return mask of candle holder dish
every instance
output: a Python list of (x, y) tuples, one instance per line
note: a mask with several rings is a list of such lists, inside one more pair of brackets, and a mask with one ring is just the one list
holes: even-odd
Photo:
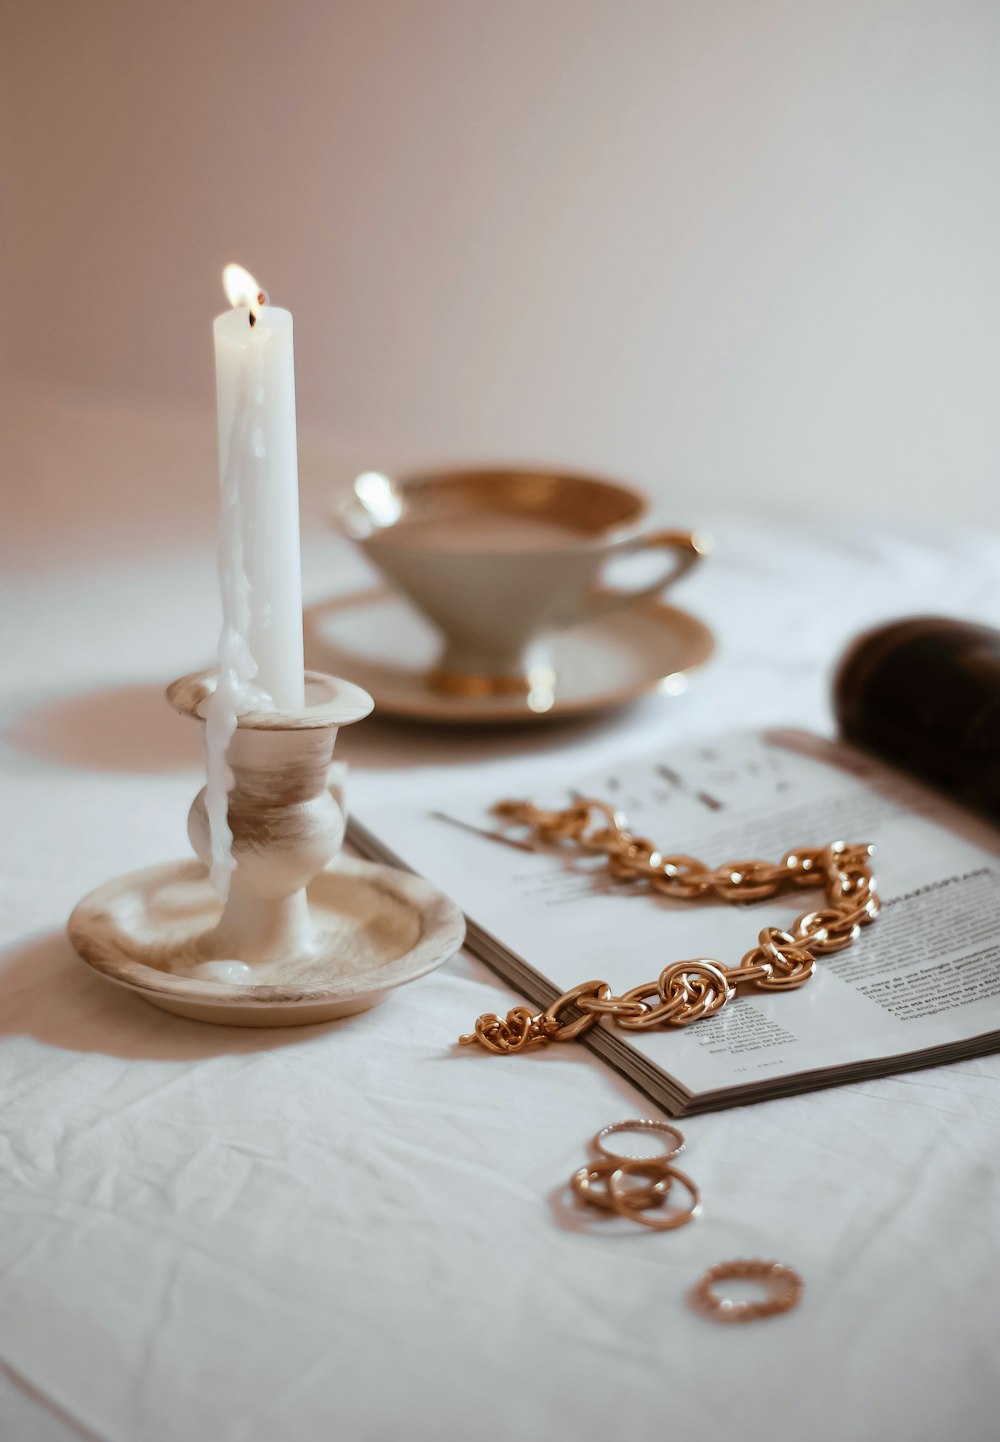
[[(225, 906), (208, 879), (209, 835), (203, 788), (190, 809), (188, 830), (199, 860), (158, 865), (109, 881), (82, 900), (69, 918), (69, 937), (82, 959), (98, 973), (166, 1011), (194, 1019), (241, 1026), (302, 1025), (349, 1015), (375, 1005), (393, 988), (424, 975), (452, 956), (464, 940), (464, 919), (458, 908), (425, 880), (406, 872), (340, 855), (345, 825), (340, 795), (328, 779), (337, 731), (369, 714), (373, 701), (361, 688), (321, 673), (306, 671), (306, 705), (298, 712), (251, 712), (241, 716), (226, 755), (235, 777), (228, 810), (236, 866)], [(212, 672), (199, 672), (172, 683), (166, 697), (180, 713), (199, 720), (216, 681)], [(238, 980), (215, 979), (228, 969)]]

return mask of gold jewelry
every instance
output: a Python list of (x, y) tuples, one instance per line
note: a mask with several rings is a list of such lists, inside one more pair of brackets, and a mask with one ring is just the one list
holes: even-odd
[[(593, 1146), (605, 1156), (618, 1161), (645, 1160), (649, 1159), (659, 1162), (666, 1162), (677, 1156), (685, 1147), (684, 1135), (678, 1128), (668, 1123), (653, 1119), (630, 1119), (610, 1124), (601, 1129), (593, 1139)], [(605, 1145), (605, 1139), (612, 1135), (626, 1131), (653, 1132), (660, 1133), (672, 1139), (674, 1143), (672, 1150), (657, 1153), (639, 1158), (629, 1154), (616, 1152)]]
[[(685, 1224), (700, 1211), (700, 1196), (693, 1182), (668, 1162), (684, 1148), (685, 1136), (676, 1126), (653, 1119), (629, 1119), (610, 1124), (599, 1131), (592, 1140), (592, 1147), (603, 1155), (577, 1170), (570, 1179), (573, 1191), (580, 1200), (659, 1230), (670, 1230)], [(671, 1151), (656, 1155), (637, 1157), (615, 1152), (605, 1145), (606, 1137), (625, 1131), (656, 1132), (666, 1135), (675, 1145)], [(657, 1219), (648, 1219), (644, 1213), (661, 1207), (676, 1180), (689, 1192), (690, 1205), (686, 1210), (659, 1212)], [(646, 1178), (646, 1185), (626, 1185), (625, 1177)]]
[[(793, 1269), (773, 1261), (739, 1259), (715, 1265), (706, 1271), (693, 1288), (691, 1295), (693, 1304), (714, 1320), (727, 1323), (751, 1321), (788, 1311), (796, 1306), (801, 1298), (804, 1287), (802, 1279)], [(714, 1289), (715, 1282), (735, 1279), (759, 1281), (764, 1285), (767, 1295), (760, 1301), (736, 1301), (719, 1295)]]
[(691, 1201), (687, 1210), (673, 1211), (665, 1215), (647, 1216), (633, 1189), (626, 1187), (624, 1181), (626, 1176), (636, 1173), (644, 1175), (642, 1168), (650, 1165), (647, 1159), (626, 1159), (619, 1162), (607, 1179), (607, 1194), (610, 1205), (619, 1214), (656, 1230), (671, 1230), (686, 1224), (695, 1218), (701, 1210), (700, 1194), (694, 1183), (686, 1174), (664, 1162), (660, 1162), (661, 1175), (671, 1183), (678, 1182), (688, 1191)]
[(826, 905), (800, 915), (787, 931), (766, 925), (758, 934), (758, 943), (733, 968), (703, 957), (670, 963), (655, 981), (642, 983), (615, 997), (606, 981), (582, 982), (561, 995), (545, 1010), (534, 1015), (527, 1006), (515, 1007), (504, 1019), (492, 1013), (479, 1016), (473, 1033), (460, 1036), (460, 1045), (478, 1043), (496, 1054), (518, 1052), (535, 1045), (574, 1039), (606, 1014), (625, 1030), (645, 1030), (659, 1025), (684, 1026), (715, 1013), (736, 996), (740, 985), (773, 992), (800, 987), (813, 975), (816, 957), (846, 949), (879, 914), (880, 902), (870, 864), (874, 846), (840, 842), (788, 852), (777, 865), (761, 861), (731, 861), (713, 869), (686, 854), (661, 855), (648, 840), (630, 834), (625, 816), (604, 802), (583, 797), (562, 811), (546, 811), (527, 801), (502, 801), (494, 809), (504, 822), (529, 826), (540, 841), (551, 844), (569, 843), (585, 853), (605, 854), (611, 876), (618, 881), (644, 883), (661, 894), (685, 900), (713, 897), (735, 903), (760, 900), (787, 890), (823, 885)]
[[(620, 1211), (612, 1200), (607, 1184), (609, 1177), (620, 1169), (621, 1161), (617, 1158), (603, 1157), (578, 1169), (570, 1179), (573, 1191), (580, 1200), (610, 1211)], [(632, 1169), (632, 1173), (648, 1179), (649, 1185), (633, 1187), (629, 1192), (630, 1201), (639, 1208), (658, 1206), (669, 1192), (673, 1177), (664, 1173), (665, 1164), (657, 1158), (633, 1159), (644, 1164)]]

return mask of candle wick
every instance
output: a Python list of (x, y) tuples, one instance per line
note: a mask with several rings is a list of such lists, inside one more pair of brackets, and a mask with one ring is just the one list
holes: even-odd
[[(263, 290), (259, 290), (256, 299), (256, 305), (263, 306), (269, 304), (269, 297), (267, 292)], [(249, 311), (249, 323), (251, 327), (256, 325), (257, 317), (251, 305)]]

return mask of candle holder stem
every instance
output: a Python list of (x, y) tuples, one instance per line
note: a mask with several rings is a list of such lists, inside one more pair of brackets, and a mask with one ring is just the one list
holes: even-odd
[(237, 958), (252, 967), (257, 962), (267, 963), (277, 956), (304, 958), (315, 954), (321, 944), (320, 934), (311, 917), (305, 888), (285, 898), (260, 898), (238, 894), (229, 896), (218, 925), (204, 936), (199, 945), (199, 952), (207, 959)]
[[(342, 810), (330, 791), (328, 777), (339, 728), (364, 718), (372, 709), (371, 697), (355, 685), (308, 672), (307, 704), (296, 712), (256, 711), (240, 716), (226, 755), (235, 780), (227, 802), (234, 868), (229, 895), (217, 926), (200, 939), (199, 953), (208, 959), (238, 958), (251, 968), (284, 960), (309, 961), (323, 948), (323, 933), (311, 917), (306, 888), (313, 877), (332, 861), (342, 847), (345, 825)], [(182, 678), (168, 689), (168, 699), (181, 713), (201, 721), (214, 677), (203, 674)], [(188, 833), (195, 852), (208, 867), (213, 857), (205, 788), (201, 789), (189, 813)]]

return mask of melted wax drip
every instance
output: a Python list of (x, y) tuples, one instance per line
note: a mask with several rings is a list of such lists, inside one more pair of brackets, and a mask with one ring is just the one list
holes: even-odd
[[(212, 883), (223, 902), (228, 898), (231, 875), (236, 866), (232, 853), (232, 833), (228, 820), (228, 795), (236, 780), (226, 757), (239, 716), (251, 710), (275, 710), (273, 698), (253, 682), (258, 669), (249, 647), (251, 589), (245, 566), (244, 525), (239, 459), (252, 455), (258, 462), (267, 455), (262, 429), (252, 418), (253, 407), (265, 399), (260, 379), (260, 357), (255, 347), (253, 364), (243, 367), (225, 471), (221, 478), (219, 561), (223, 622), (219, 641), (217, 686), (205, 706), (205, 737), (207, 772), (206, 801), (210, 838)], [(252, 381), (247, 373), (253, 368), (256, 372)]]
[(255, 984), (252, 968), (239, 960), (213, 960), (198, 964), (192, 968), (190, 975), (194, 978), (224, 985), (230, 984)]

